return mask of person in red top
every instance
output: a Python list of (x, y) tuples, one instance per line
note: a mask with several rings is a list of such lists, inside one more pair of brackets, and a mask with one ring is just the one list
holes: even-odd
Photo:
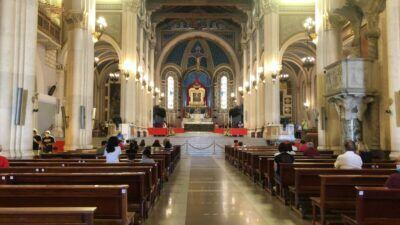
[[(0, 168), (8, 168), (9, 166), (9, 162), (7, 158), (1, 155), (0, 156)], [(2, 147), (0, 144), (0, 154), (2, 151)]]
[(396, 172), (397, 170), (397, 172), (391, 175), (387, 180), (385, 184), (385, 187), (392, 189), (393, 188), (400, 188), (400, 162), (398, 162)]
[(301, 140), (300, 145), (300, 147), (298, 149), (299, 152), (303, 152), (307, 149), (307, 145), (305, 141), (303, 140)]
[(320, 155), (317, 149), (315, 148), (313, 143), (312, 142), (308, 142), (307, 144), (307, 148), (303, 153), (304, 156), (311, 157), (318, 156)]

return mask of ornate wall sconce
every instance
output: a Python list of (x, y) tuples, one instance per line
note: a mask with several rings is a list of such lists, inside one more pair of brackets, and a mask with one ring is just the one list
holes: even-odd
[(277, 63), (278, 62), (273, 62), (271, 65), (271, 77), (273, 82), (275, 82), (276, 81), (279, 74), (282, 69), (282, 65)]
[(113, 73), (110, 73), (109, 76), (109, 81), (113, 82), (114, 83), (119, 81), (120, 76), (121, 75), (117, 72)]
[(140, 81), (142, 77), (141, 76), (142, 72), (143, 74), (143, 67), (142, 66), (138, 66), (138, 67), (137, 71), (135, 75), (135, 79), (138, 83)]
[(265, 76), (263, 67), (258, 67), (257, 70), (258, 75), (261, 82), (265, 83)]
[(251, 92), (251, 90), (249, 82), (246, 81), (244, 87), (245, 85), (245, 89), (248, 94), (252, 93)]
[(309, 17), (304, 21), (303, 26), (305, 28), (305, 32), (309, 40), (310, 41), (314, 43), (316, 42), (317, 38), (317, 34), (315, 28), (315, 22), (313, 18)]
[(279, 79), (282, 81), (286, 81), (289, 77), (289, 75), (285, 73), (279, 75)]
[(96, 21), (96, 25), (95, 32), (93, 32), (93, 42), (95, 43), (100, 40), (101, 37), (104, 33), (107, 26), (107, 23), (104, 17), (99, 17)]
[(239, 95), (243, 97), (244, 94), (243, 87), (241, 86), (238, 87), (238, 93), (241, 94)]
[(304, 108), (307, 110), (310, 108), (310, 103), (307, 101), (303, 103)]
[(250, 78), (252, 86), (252, 88), (256, 89), (257, 90), (258, 89), (257, 85), (258, 83), (256, 78), (252, 75), (251, 74)]

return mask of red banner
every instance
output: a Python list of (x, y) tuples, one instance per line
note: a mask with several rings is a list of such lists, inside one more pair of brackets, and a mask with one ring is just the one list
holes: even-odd
[(223, 128), (215, 128), (214, 133), (223, 134), (225, 133), (225, 129)]

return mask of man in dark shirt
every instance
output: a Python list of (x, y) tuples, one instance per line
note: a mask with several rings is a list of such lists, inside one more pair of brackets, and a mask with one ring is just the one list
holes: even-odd
[(41, 136), (39, 135), (37, 130), (35, 128), (33, 131), (33, 151), (35, 156), (38, 156), (39, 154), (40, 147), (42, 140)]
[(50, 131), (46, 131), (45, 134), (45, 135), (42, 140), (44, 147), (43, 152), (46, 153), (52, 153), (54, 142), (55, 144), (55, 140), (53, 136), (52, 137)]

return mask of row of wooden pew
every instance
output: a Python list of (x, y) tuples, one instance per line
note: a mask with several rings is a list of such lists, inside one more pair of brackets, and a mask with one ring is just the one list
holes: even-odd
[[(171, 151), (158, 151), (151, 155), (157, 163), (151, 164), (144, 164), (140, 162), (140, 153), (134, 162), (122, 159), (120, 163), (107, 164), (102, 157), (82, 158), (76, 153), (73, 158), (55, 155), (39, 159), (11, 159), (9, 168), (0, 169), (0, 225), (7, 224), (41, 224), (74, 225), (78, 224), (115, 225), (122, 225), (139, 224), (144, 221), (159, 195), (164, 183), (168, 181), (168, 177), (173, 171), (180, 158), (180, 146), (176, 146)], [(27, 216), (37, 218), (46, 218), (37, 223), (33, 220), (28, 222)], [(57, 208), (52, 214), (47, 208)], [(27, 208), (27, 212), (20, 211), (22, 207)], [(21, 215), (15, 217), (11, 211)], [(66, 216), (56, 218), (61, 214)]]
[[(391, 222), (386, 224), (400, 224), (400, 208), (391, 211), (392, 202), (400, 203), (399, 190), (387, 190), (383, 186), (390, 174), (395, 173), (396, 163), (389, 160), (380, 160), (372, 163), (364, 164), (362, 170), (340, 170), (333, 168), (336, 157), (332, 151), (321, 151), (320, 155), (312, 158), (306, 157), (299, 153), (295, 154), (295, 162), (291, 164), (283, 163), (279, 165), (279, 175), (274, 170), (274, 154), (278, 151), (275, 146), (261, 147), (234, 148), (231, 146), (225, 146), (225, 159), (245, 174), (253, 181), (259, 184), (269, 193), (275, 196), (303, 218), (312, 217), (313, 224), (342, 224), (344, 220), (349, 225), (352, 220), (356, 224), (373, 224), (364, 221), (384, 220)], [(357, 193), (365, 193), (368, 192), (368, 200), (382, 197), (381, 201), (368, 201), (368, 204), (378, 204), (374, 206), (388, 208), (387, 213), (373, 214), (365, 212), (370, 205), (366, 206), (365, 195), (358, 195)], [(346, 214), (342, 217), (342, 211)], [(387, 197), (392, 194), (392, 198)], [(356, 192), (357, 187), (360, 191)]]

